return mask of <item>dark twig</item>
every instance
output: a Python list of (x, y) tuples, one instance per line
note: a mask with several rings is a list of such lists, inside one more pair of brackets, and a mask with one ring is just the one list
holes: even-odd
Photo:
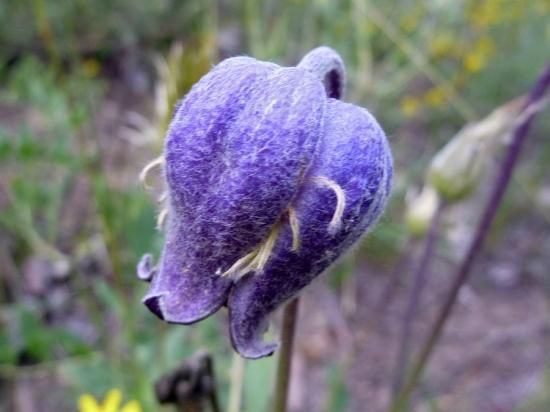
[(283, 315), (283, 321), (281, 335), (281, 343), (276, 380), (274, 399), (274, 405), (273, 412), (287, 412), (287, 407), (288, 391), (290, 379), (290, 375), (295, 329), (297, 319), (299, 302), (299, 298), (295, 298), (285, 307)]
[(418, 358), (390, 410), (394, 412), (402, 411), (407, 407), (411, 395), (419, 380), (442, 333), (443, 329), (455, 303), (460, 290), (468, 279), (473, 264), (482, 247), (508, 185), (521, 150), (526, 138), (533, 120), (540, 109), (547, 90), (550, 86), (550, 60), (537, 82), (531, 90), (514, 132), (504, 160), (496, 179), (474, 236), (469, 246), (464, 259), (455, 273), (450, 291), (439, 313), (428, 337), (421, 350)]

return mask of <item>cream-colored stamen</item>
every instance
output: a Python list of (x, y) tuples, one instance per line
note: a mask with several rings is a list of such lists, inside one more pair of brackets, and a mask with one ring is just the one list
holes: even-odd
[(288, 211), (289, 222), (292, 233), (292, 251), (297, 251), (300, 246), (300, 232), (299, 221), (295, 209), (291, 207)]
[(139, 179), (142, 184), (146, 189), (150, 189), (151, 187), (147, 184), (146, 180), (148, 175), (153, 169), (157, 167), (161, 167), (164, 163), (164, 159), (163, 155), (161, 155), (150, 162), (143, 168), (139, 176)]
[(164, 203), (164, 202), (167, 198), (168, 194), (169, 193), (165, 192), (161, 194), (157, 200), (158, 203), (160, 204)]
[[(267, 237), (252, 251), (239, 259), (227, 270), (220, 275), (223, 276), (231, 277), (238, 279), (248, 273), (253, 272), (259, 273), (263, 270), (268, 261), (280, 232), (281, 224), (279, 220), (273, 227)], [(312, 177), (311, 181), (317, 185), (331, 189), (336, 194), (336, 207), (332, 218), (329, 224), (329, 231), (334, 232), (338, 229), (341, 223), (346, 204), (345, 192), (335, 181), (323, 176)], [(291, 207), (288, 210), (289, 223), (292, 233), (292, 250), (297, 251), (300, 246), (300, 227), (298, 218), (295, 209)]]
[(261, 272), (265, 266), (270, 256), (280, 231), (280, 224), (278, 221), (274, 226), (265, 240), (256, 248), (251, 252), (236, 261), (228, 270), (221, 274), (221, 276), (228, 276), (238, 279), (246, 274), (250, 272)]
[(333, 233), (338, 229), (341, 224), (342, 219), (343, 215), (346, 205), (346, 200), (345, 193), (341, 186), (334, 181), (326, 177), (322, 176), (316, 176), (311, 179), (315, 184), (321, 186), (326, 187), (330, 189), (335, 193), (336, 197), (336, 207), (332, 218), (329, 224), (329, 231)]
[(280, 225), (278, 222), (273, 228), (265, 241), (261, 246), (257, 254), (254, 259), (250, 264), (251, 267), (255, 268), (254, 271), (261, 272), (265, 266), (270, 256), (274, 246), (279, 234), (280, 229)]
[(230, 277), (236, 274), (238, 279), (242, 274), (242, 269), (248, 267), (250, 262), (252, 261), (258, 252), (258, 249), (254, 249), (254, 250), (236, 261), (229, 269), (221, 274), (221, 276), (226, 276)]
[(157, 217), (157, 227), (156, 225), (157, 230), (161, 231), (163, 229), (164, 223), (168, 214), (168, 210), (167, 208), (163, 208), (159, 213)]

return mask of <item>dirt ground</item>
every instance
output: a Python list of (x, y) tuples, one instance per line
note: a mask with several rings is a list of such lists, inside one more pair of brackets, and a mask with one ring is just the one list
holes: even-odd
[[(510, 412), (541, 390), (544, 377), (550, 335), (547, 300), (544, 290), (537, 281), (518, 279), (516, 283), (503, 285), (493, 281), (480, 286), (467, 285), (462, 290), (450, 321), (430, 363), (421, 388), (416, 393), (414, 411), (483, 412)], [(348, 406), (350, 412), (383, 412), (387, 407), (391, 394), (393, 371), (396, 361), (397, 344), (408, 292), (407, 282), (403, 282), (381, 306), (381, 296), (386, 296), (389, 279), (387, 274), (377, 272), (374, 267), (360, 267), (350, 285), (356, 300), (350, 313), (345, 314), (337, 299), (327, 286), (327, 279), (321, 279), (306, 292), (302, 301), (298, 347), (293, 396), (294, 411), (321, 411), (326, 400), (318, 395), (327, 384), (326, 373), (328, 364), (336, 357), (346, 364), (345, 372), (350, 397)], [(448, 288), (450, 271), (448, 265), (437, 265), (424, 292), (419, 317), (414, 324), (415, 349), (421, 343)], [(490, 264), (481, 261), (474, 276), (483, 277)], [(407, 276), (411, 266), (405, 265), (402, 275)]]

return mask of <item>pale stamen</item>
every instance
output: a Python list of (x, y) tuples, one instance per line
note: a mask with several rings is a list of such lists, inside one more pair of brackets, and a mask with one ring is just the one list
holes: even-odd
[(345, 192), (339, 184), (332, 180), (326, 177), (322, 176), (316, 176), (311, 179), (314, 183), (320, 186), (329, 188), (333, 191), (336, 197), (336, 207), (332, 218), (329, 224), (329, 232), (334, 233), (341, 226), (343, 214), (346, 206), (346, 201)]
[(292, 233), (292, 251), (297, 251), (300, 246), (300, 232), (299, 221), (296, 212), (294, 208), (289, 208), (288, 211), (289, 222)]
[(151, 187), (147, 184), (146, 180), (148, 175), (153, 169), (157, 167), (161, 167), (164, 163), (164, 159), (163, 155), (161, 155), (150, 162), (143, 168), (139, 176), (139, 179), (143, 186), (147, 189), (151, 189)]
[(221, 274), (221, 276), (230, 276), (238, 279), (248, 273), (253, 272), (259, 273), (263, 270), (271, 254), (280, 231), (280, 223), (276, 223), (265, 240), (256, 248), (251, 252), (236, 261), (228, 270)]
[(161, 210), (157, 217), (157, 222), (156, 229), (160, 231), (162, 230), (167, 216), (168, 214), (168, 210), (169, 209), (165, 208)]

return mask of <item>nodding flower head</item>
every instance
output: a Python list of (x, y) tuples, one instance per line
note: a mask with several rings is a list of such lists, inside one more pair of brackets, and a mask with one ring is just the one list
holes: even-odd
[(391, 188), (392, 158), (385, 135), (373, 116), (365, 109), (341, 101), (345, 84), (345, 68), (337, 52), (321, 46), (307, 54), (297, 67), (284, 67), (247, 57), (230, 58), (217, 65), (196, 84), (177, 107), (166, 138), (164, 155), (150, 164), (163, 166), (167, 190), (165, 211), (158, 217), (166, 232), (164, 248), (158, 265), (154, 266), (150, 255), (144, 256), (138, 265), (138, 276), (152, 283), (142, 302), (156, 315), (167, 322), (191, 324), (211, 315), (224, 305), (228, 306), (231, 339), (235, 349), (244, 357), (257, 358), (271, 355), (278, 345), (262, 341), (269, 314), (300, 291), (331, 264), (372, 226), (383, 211)]

